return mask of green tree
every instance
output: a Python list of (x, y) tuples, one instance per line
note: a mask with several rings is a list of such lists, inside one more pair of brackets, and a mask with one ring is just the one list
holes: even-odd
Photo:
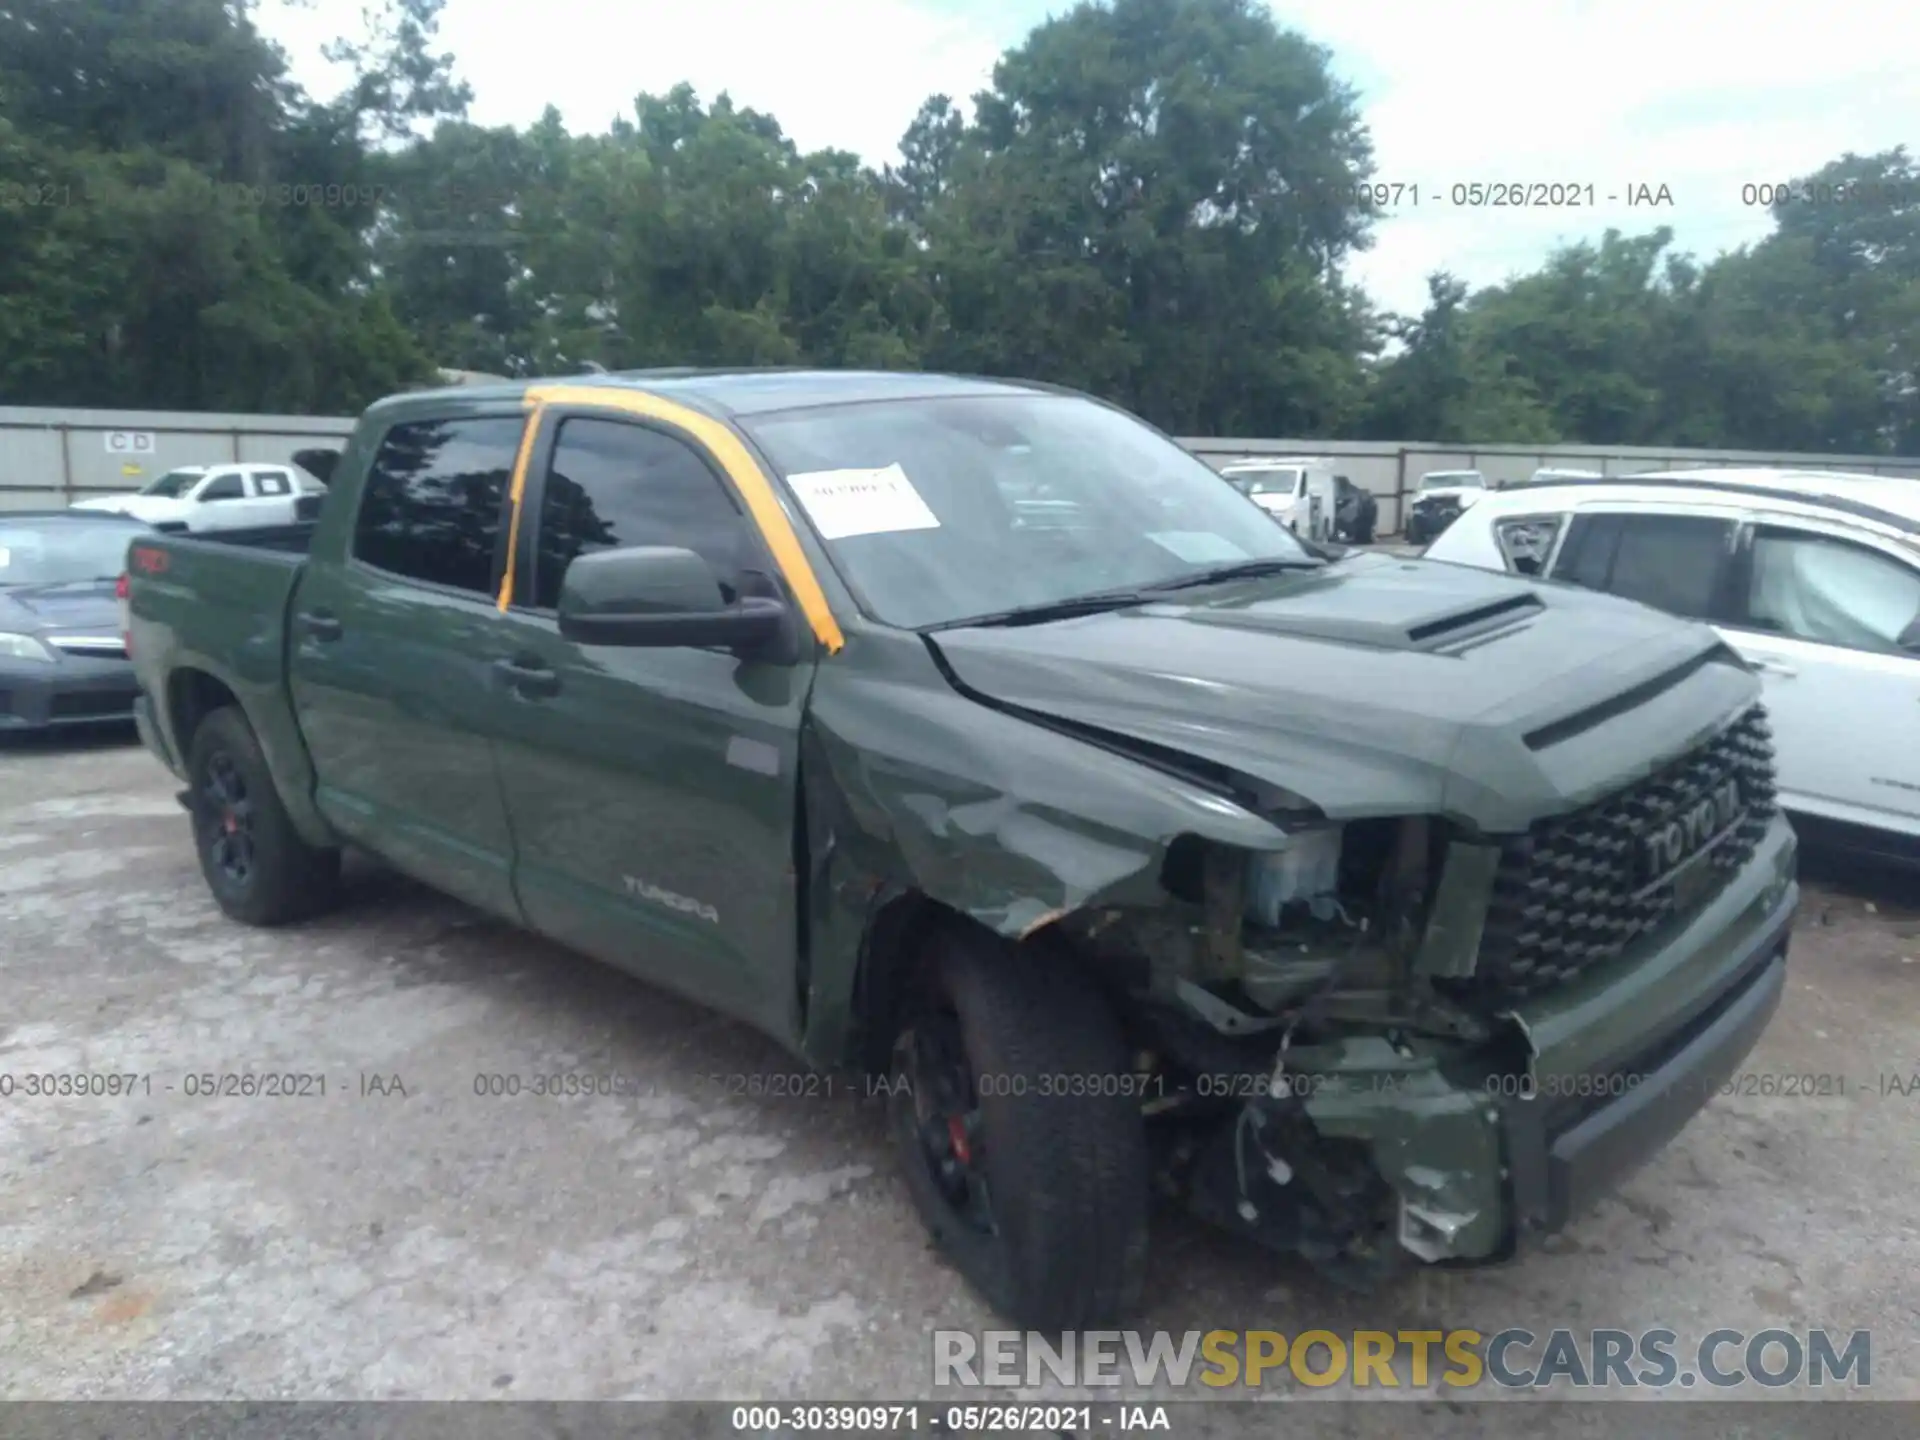
[[(358, 406), (427, 372), (426, 358), (397, 322), (369, 266), (369, 236), (378, 221), (377, 160), (359, 134), (368, 101), (357, 84), (346, 101), (319, 104), (287, 81), (284, 57), (260, 35), (247, 6), (213, 0), (20, 0), (0, 10), (0, 183), (37, 203), (0, 207), (0, 399), (23, 402), (220, 409), (336, 410)], [(364, 52), (392, 58), (431, 34), (439, 0), (405, 0), (413, 28)], [(426, 105), (419, 92), (394, 92), (393, 104)]]
[(1362, 354), (1373, 329), (1362, 297), (1339, 281), (1340, 265), (1367, 240), (1368, 215), (1355, 201), (1354, 184), (1370, 172), (1370, 149), (1350, 90), (1333, 80), (1324, 51), (1277, 25), (1254, 0), (1116, 0), (1110, 5), (1083, 4), (1041, 26), (1002, 59), (963, 137), (937, 97), (909, 130), (894, 208), (924, 226), (932, 281), (946, 315), (934, 363), (1063, 381), (1113, 395), (1177, 432), (1301, 433), (1338, 427), (1359, 404)]
[(1380, 369), (1364, 423), (1365, 432), (1374, 438), (1427, 440), (1444, 443), (1553, 443), (1561, 437), (1552, 415), (1540, 401), (1531, 382), (1506, 358), (1477, 341), (1468, 307), (1469, 287), (1456, 277), (1442, 271), (1429, 277), (1429, 306), (1418, 319), (1390, 319), (1386, 328), (1400, 351)]
[(551, 108), (529, 128), (469, 124), (466, 90), (437, 37), (441, 0), (372, 0), (359, 37), (329, 48), (350, 78), (331, 98), (305, 95), (254, 23), (254, 0), (0, 0), (0, 401), (343, 412), (448, 365), (526, 375), (649, 365), (789, 364), (954, 369), (1069, 383), (1122, 401), (1173, 432), (1920, 453), (1920, 168), (1904, 148), (1838, 158), (1787, 189), (1767, 239), (1705, 261), (1673, 251), (1670, 231), (1605, 235), (1555, 250), (1534, 272), (1476, 292), (1443, 272), (1418, 316), (1379, 316), (1346, 274), (1372, 223), (1354, 193), (1373, 165), (1352, 92), (1331, 73), (1327, 55), (1252, 0), (1109, 0), (1075, 5), (1009, 49), (969, 109), (932, 95), (905, 129), (897, 162), (877, 171), (842, 151), (801, 152), (773, 117), (678, 85), (597, 134), (572, 135)]

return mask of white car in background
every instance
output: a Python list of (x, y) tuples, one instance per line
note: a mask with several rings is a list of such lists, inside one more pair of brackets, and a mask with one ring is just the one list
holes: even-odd
[(325, 494), (321, 483), (293, 466), (269, 464), (228, 464), (175, 468), (135, 493), (105, 495), (74, 502), (69, 509), (126, 514), (161, 528), (196, 532), (291, 524), (299, 517), (301, 497)]
[(1423, 475), (1411, 499), (1403, 527), (1403, 537), (1410, 544), (1422, 544), (1442, 533), (1459, 515), (1479, 502), (1490, 492), (1484, 475), (1478, 470), (1430, 471)]
[(1761, 675), (1777, 748), (1779, 800), (1812, 839), (1886, 858), (1920, 860), (1920, 480), (1773, 469), (1709, 469), (1505, 488), (1473, 508), (1426, 549), (1428, 559), (1526, 574), (1603, 590), (1711, 624)]
[(1220, 472), (1227, 481), (1298, 536), (1323, 544), (1333, 538), (1339, 494), (1332, 461), (1313, 457), (1265, 457), (1228, 463)]

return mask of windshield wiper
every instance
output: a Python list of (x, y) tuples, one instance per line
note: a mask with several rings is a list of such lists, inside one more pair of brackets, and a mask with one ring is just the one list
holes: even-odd
[(946, 629), (1037, 624), (1095, 614), (1152, 602), (1156, 597), (1139, 590), (1116, 590), (1088, 594), (1057, 601), (1033, 604), (923, 627), (926, 632)]
[(1288, 571), (1320, 568), (1325, 562), (1314, 558), (1291, 559), (1270, 558), (1223, 564), (1157, 583), (1147, 588), (1153, 592), (1159, 592), (1191, 588), (1245, 578), (1255, 578)]

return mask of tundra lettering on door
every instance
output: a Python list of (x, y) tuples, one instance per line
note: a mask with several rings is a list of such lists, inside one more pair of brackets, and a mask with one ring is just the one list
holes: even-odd
[(645, 880), (626, 874), (621, 878), (628, 894), (682, 913), (692, 915), (709, 923), (718, 924), (720, 919), (714, 907), (696, 899), (665, 890)]

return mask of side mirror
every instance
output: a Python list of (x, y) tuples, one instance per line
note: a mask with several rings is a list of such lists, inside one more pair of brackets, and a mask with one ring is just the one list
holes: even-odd
[(703, 558), (690, 550), (668, 547), (632, 547), (595, 552), (574, 558), (565, 573), (557, 606), (558, 629), (563, 637), (585, 644), (664, 648), (721, 646), (740, 654), (763, 649), (788, 634), (788, 609), (781, 599), (747, 595), (728, 605), (716, 576)]

